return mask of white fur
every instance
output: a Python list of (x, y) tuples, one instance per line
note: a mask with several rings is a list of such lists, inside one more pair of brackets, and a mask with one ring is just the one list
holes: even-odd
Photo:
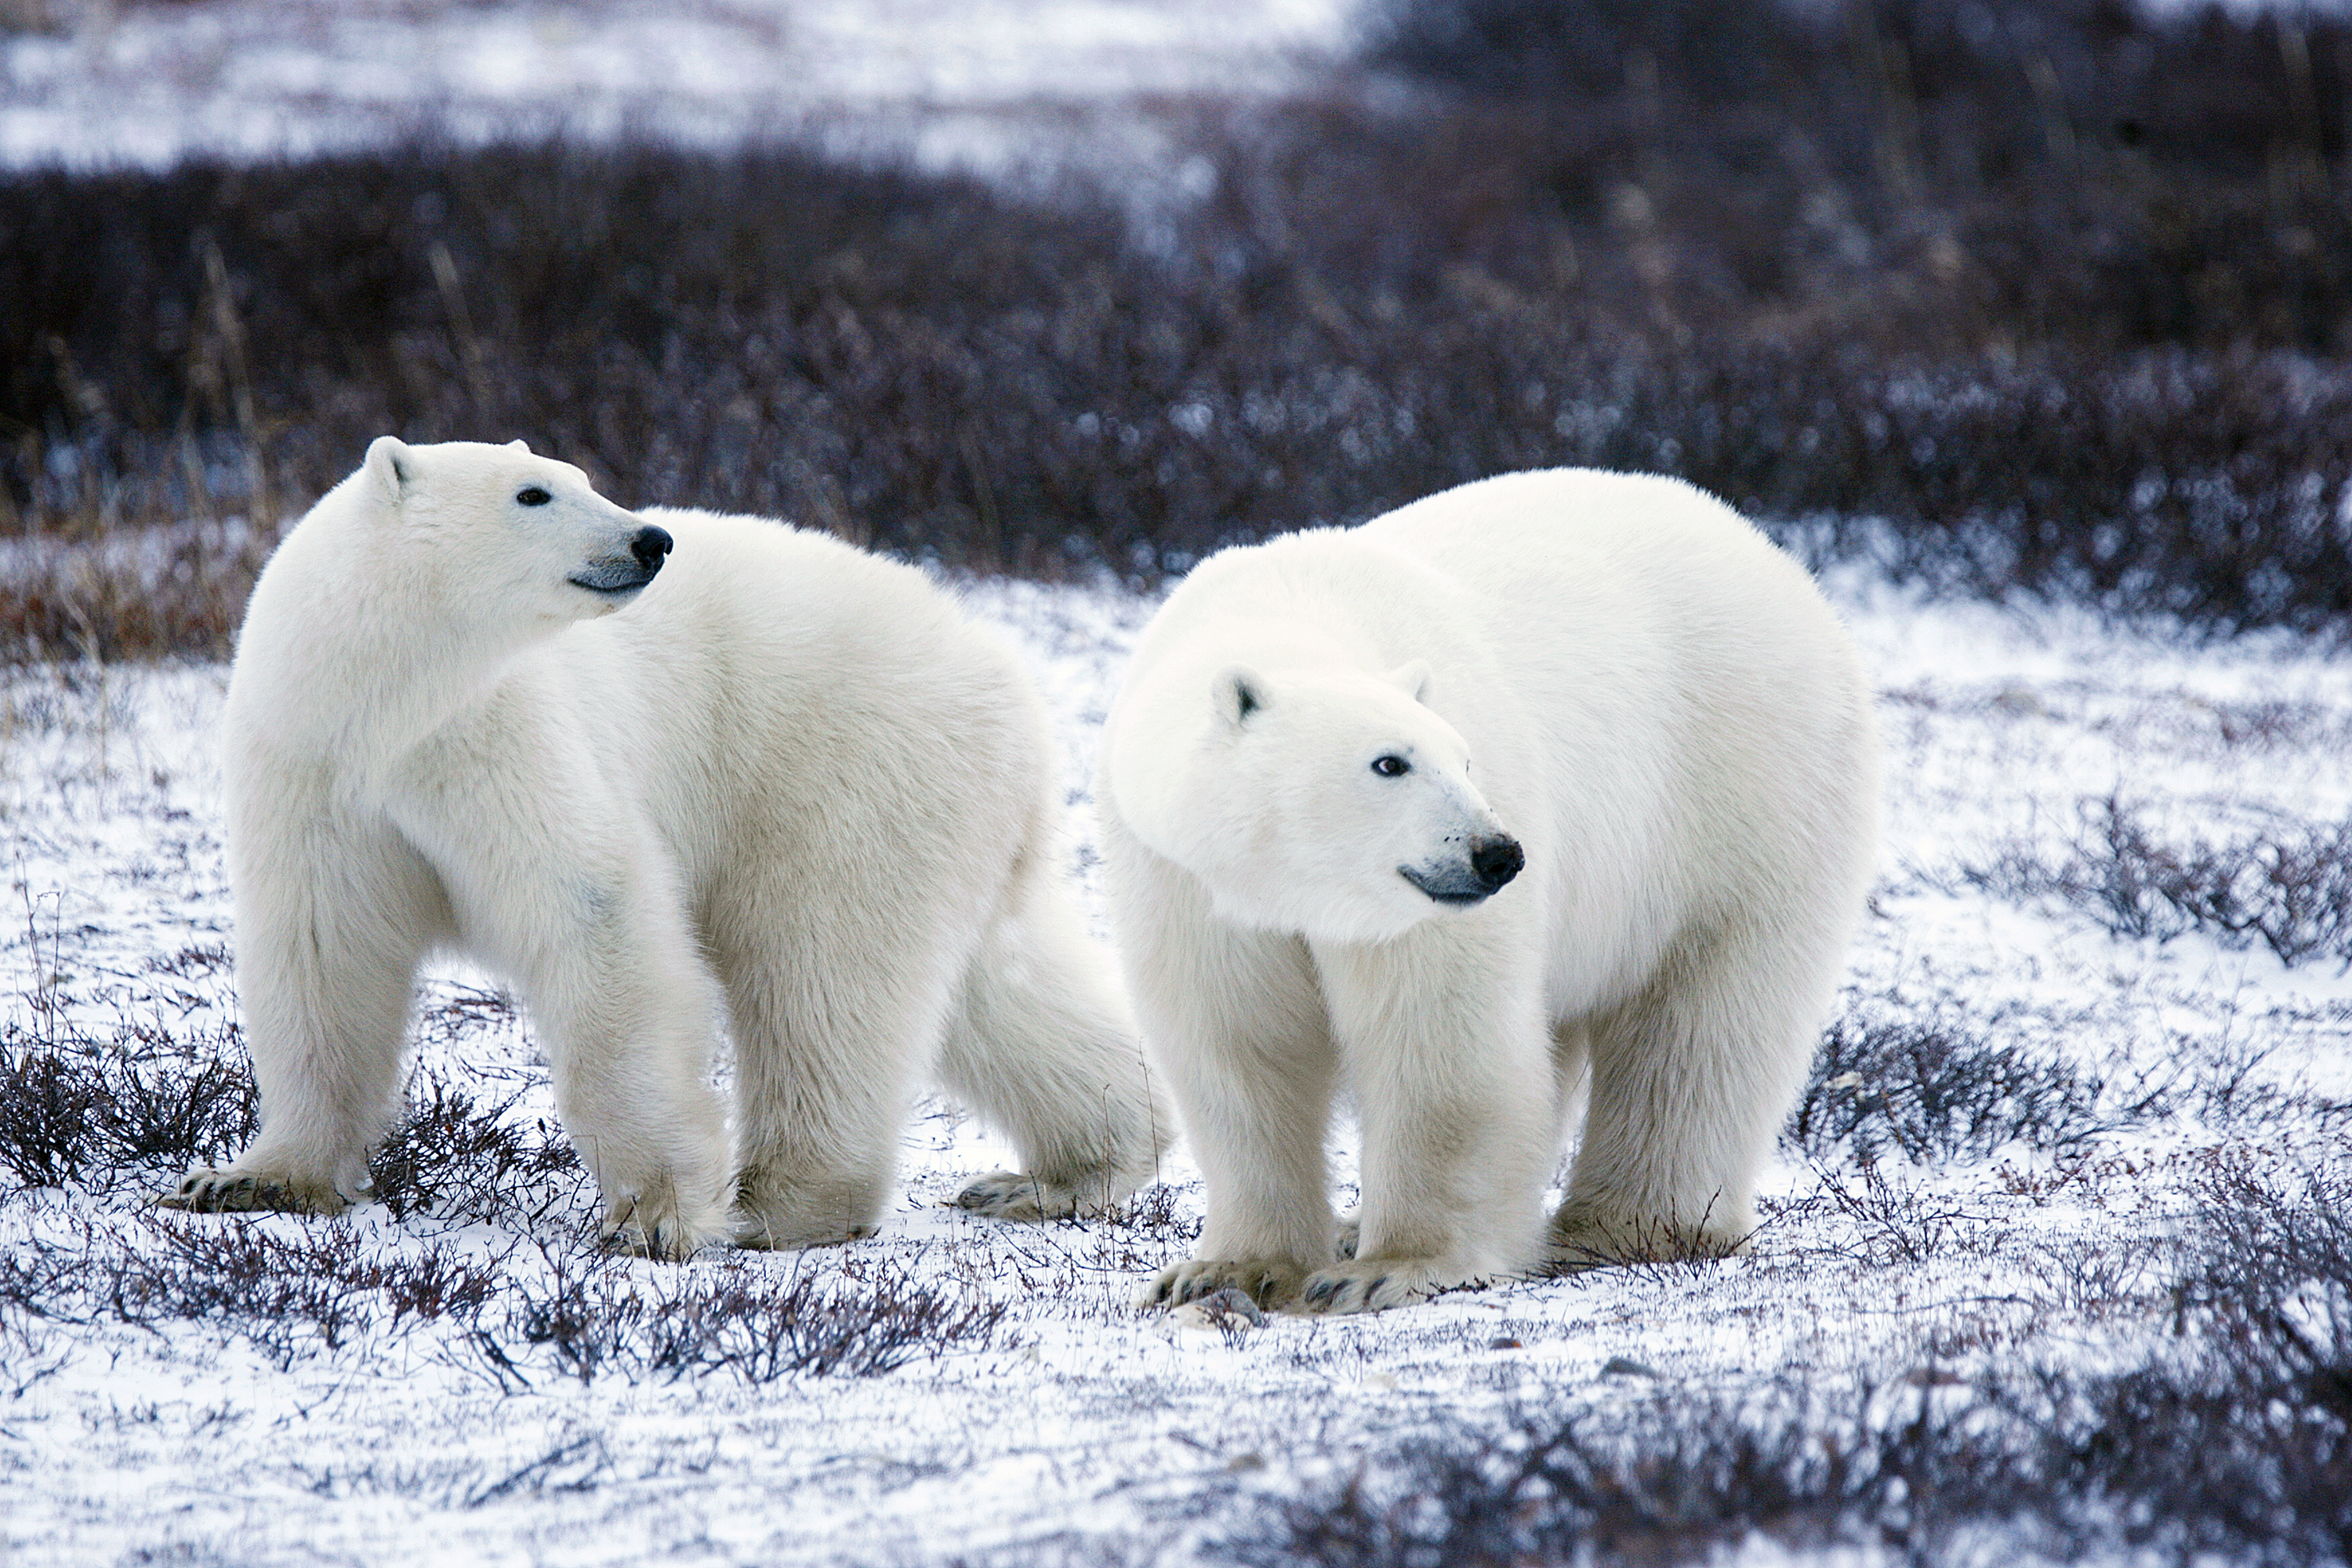
[[(415, 968), (430, 949), (457, 948), (516, 982), (549, 1055), (562, 1120), (604, 1191), (609, 1228), (672, 1257), (717, 1239), (792, 1247), (863, 1235), (877, 1221), (908, 1096), (928, 1069), (1004, 1128), (1029, 1166), (973, 1184), (966, 1206), (1021, 1217), (1116, 1200), (1152, 1173), (1160, 1127), (1124, 1004), (1059, 885), (1044, 710), (1013, 655), (913, 571), (767, 521), (658, 510), (634, 516), (594, 493), (581, 471), (510, 446), (405, 447), (388, 437), (286, 538), (254, 590), (226, 704), (226, 795), (241, 989), (262, 1100), (262, 1131), (233, 1165), (193, 1173), (174, 1199), (185, 1206), (335, 1209), (364, 1190), (366, 1152), (392, 1115)], [(574, 581), (624, 573), (637, 531), (653, 522), (677, 543), (649, 587), (608, 595)], [(736, 1148), (706, 1074), (722, 1019), (737, 1047)]]
[[(1161, 1276), (1158, 1299), (1181, 1300), (1231, 1284), (1331, 1310), (1373, 1308), (1506, 1270), (1734, 1247), (1752, 1228), (1754, 1184), (1809, 1058), (1877, 855), (1875, 749), (1865, 689), (1849, 639), (1803, 571), (1732, 511), (1687, 485), (1656, 477), (1561, 469), (1501, 477), (1442, 493), (1350, 531), (1312, 531), (1213, 556), (1179, 587), (1146, 630), (1107, 729), (1098, 795), (1113, 921), (1147, 1040), (1162, 1061), (1210, 1187), (1197, 1258)], [(1526, 869), (1472, 908), (1443, 907), (1402, 873), (1453, 866), (1501, 828), (1523, 847)], [(1334, 1095), (1345, 1089), (1362, 1118), (1362, 1200), (1350, 1258), (1328, 1200), (1323, 1143)], [(1566, 1203), (1545, 1226), (1539, 1199), (1580, 1088), (1589, 1102)], [(1393, 779), (1370, 769), (1382, 754), (1412, 764)]]

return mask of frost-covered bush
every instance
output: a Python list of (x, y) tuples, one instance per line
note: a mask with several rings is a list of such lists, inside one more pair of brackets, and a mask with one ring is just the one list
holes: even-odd
[(1848, 1015), (1825, 1030), (1809, 1079), (1783, 1133), (1789, 1144), (1811, 1160), (1871, 1162), (1890, 1151), (1921, 1164), (1954, 1160), (1981, 1160), (2013, 1143), (2063, 1156), (2113, 1124), (2100, 1106), (2102, 1085), (2063, 1062), (1948, 1021)]
[(235, 1026), (226, 1026), (216, 1039), (199, 1030), (174, 1037), (150, 1024), (123, 1024), (104, 1039), (74, 1026), (0, 1028), (0, 1170), (26, 1187), (57, 1186), (70, 1182), (110, 1182), (128, 1172), (175, 1171), (235, 1150), (252, 1138), (257, 1100)]
[(2231, 947), (2265, 947), (2287, 966), (2312, 961), (2352, 963), (2352, 825), (2287, 821), (2219, 839), (2164, 831), (2117, 795), (2085, 802), (2083, 826), (2065, 854), (2055, 856), (2017, 844), (1963, 873), (1969, 884), (1999, 896), (2023, 900), (2054, 900), (2082, 910), (2115, 936), (2163, 942), (2200, 931)]
[(1268, 1500), (1221, 1552), (1234, 1563), (1368, 1565), (1710, 1562), (1759, 1536), (1787, 1548), (1859, 1547), (1919, 1562), (1976, 1561), (1991, 1541), (2005, 1562), (2024, 1553), (2066, 1562), (2138, 1552), (2161, 1561), (2216, 1560), (2276, 1564), (2352, 1562), (2352, 1197), (2341, 1170), (2280, 1187), (2236, 1166), (2207, 1183), (2208, 1205), (2171, 1282), (2177, 1340), (2120, 1371), (2039, 1363), (1957, 1377), (1929, 1364), (1887, 1379), (1843, 1378), (1823, 1387), (1792, 1368), (1739, 1393), (1668, 1384), (1597, 1412), (1564, 1392), (1557, 1406), (1392, 1444), (1305, 1497)]

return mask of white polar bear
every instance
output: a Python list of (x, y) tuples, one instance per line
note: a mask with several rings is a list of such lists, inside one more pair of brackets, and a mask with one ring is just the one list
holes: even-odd
[[(1505, 476), (1444, 492), (1349, 531), (1317, 530), (1216, 554), (1180, 585), (1144, 632), (1107, 728), (1097, 791), (1113, 923), (1147, 1041), (1163, 1063), (1209, 1188), (1197, 1258), (1160, 1276), (1155, 1299), (1181, 1301), (1229, 1286), (1320, 1310), (1377, 1310), (1451, 1284), (1536, 1267), (1724, 1249), (1752, 1229), (1754, 1181), (1803, 1073), (1876, 858), (1876, 752), (1865, 687), (1848, 637), (1804, 571), (1727, 508), (1684, 483), (1658, 477), (1563, 469)], [(1324, 1139), (1335, 1091), (1346, 1089), (1361, 1115), (1361, 1200), (1353, 1250), (1340, 1242), (1327, 1194)], [(1580, 1088), (1589, 1104), (1567, 1199), (1543, 1233), (1540, 1197)]]
[[(453, 946), (516, 981), (550, 1058), (562, 1120), (603, 1190), (608, 1230), (660, 1257), (726, 1238), (778, 1248), (842, 1241), (877, 1225), (908, 1096), (927, 1068), (1011, 1136), (1028, 1169), (980, 1178), (958, 1201), (1005, 1218), (1062, 1214), (1120, 1198), (1153, 1173), (1163, 1126), (1111, 967), (1084, 934), (1059, 879), (1045, 715), (1014, 656), (912, 570), (768, 521), (659, 510), (635, 516), (596, 494), (580, 470), (510, 445), (407, 446), (387, 437), (286, 537), (254, 589), (226, 702), (226, 801), (241, 989), (263, 1108), (260, 1134), (233, 1164), (192, 1173), (170, 1203), (198, 1209), (281, 1207), (331, 1212), (365, 1190), (365, 1155), (393, 1110), (416, 965), (429, 950)], [(738, 1081), (734, 1151), (707, 1073), (720, 1019), (731, 1025)]]

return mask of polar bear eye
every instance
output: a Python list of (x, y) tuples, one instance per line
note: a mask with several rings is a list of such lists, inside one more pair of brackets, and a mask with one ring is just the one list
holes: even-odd
[(1383, 755), (1374, 760), (1370, 765), (1373, 772), (1383, 777), (1392, 778), (1404, 775), (1411, 771), (1411, 763), (1402, 756), (1391, 753)]
[(515, 499), (521, 505), (533, 507), (548, 504), (552, 499), (551, 494), (541, 487), (532, 486), (520, 490)]

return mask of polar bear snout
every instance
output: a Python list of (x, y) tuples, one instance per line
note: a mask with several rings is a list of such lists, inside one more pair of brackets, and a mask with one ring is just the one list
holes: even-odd
[(1470, 858), (1473, 874), (1486, 893), (1496, 891), (1512, 880), (1525, 866), (1525, 854), (1519, 843), (1507, 835), (1497, 837), (1473, 839)]
[(673, 537), (666, 531), (655, 525), (646, 525), (633, 537), (630, 547), (633, 557), (648, 579), (658, 571), (674, 545)]
[(666, 530), (650, 524), (641, 527), (628, 541), (629, 556), (625, 559), (616, 555), (601, 558), (568, 579), (575, 585), (613, 596), (635, 592), (649, 584), (660, 570), (675, 542)]
[(1525, 855), (1519, 842), (1507, 835), (1474, 837), (1468, 841), (1466, 858), (1427, 867), (1399, 866), (1400, 874), (1436, 903), (1465, 908), (1481, 902), (1511, 881), (1525, 866)]

